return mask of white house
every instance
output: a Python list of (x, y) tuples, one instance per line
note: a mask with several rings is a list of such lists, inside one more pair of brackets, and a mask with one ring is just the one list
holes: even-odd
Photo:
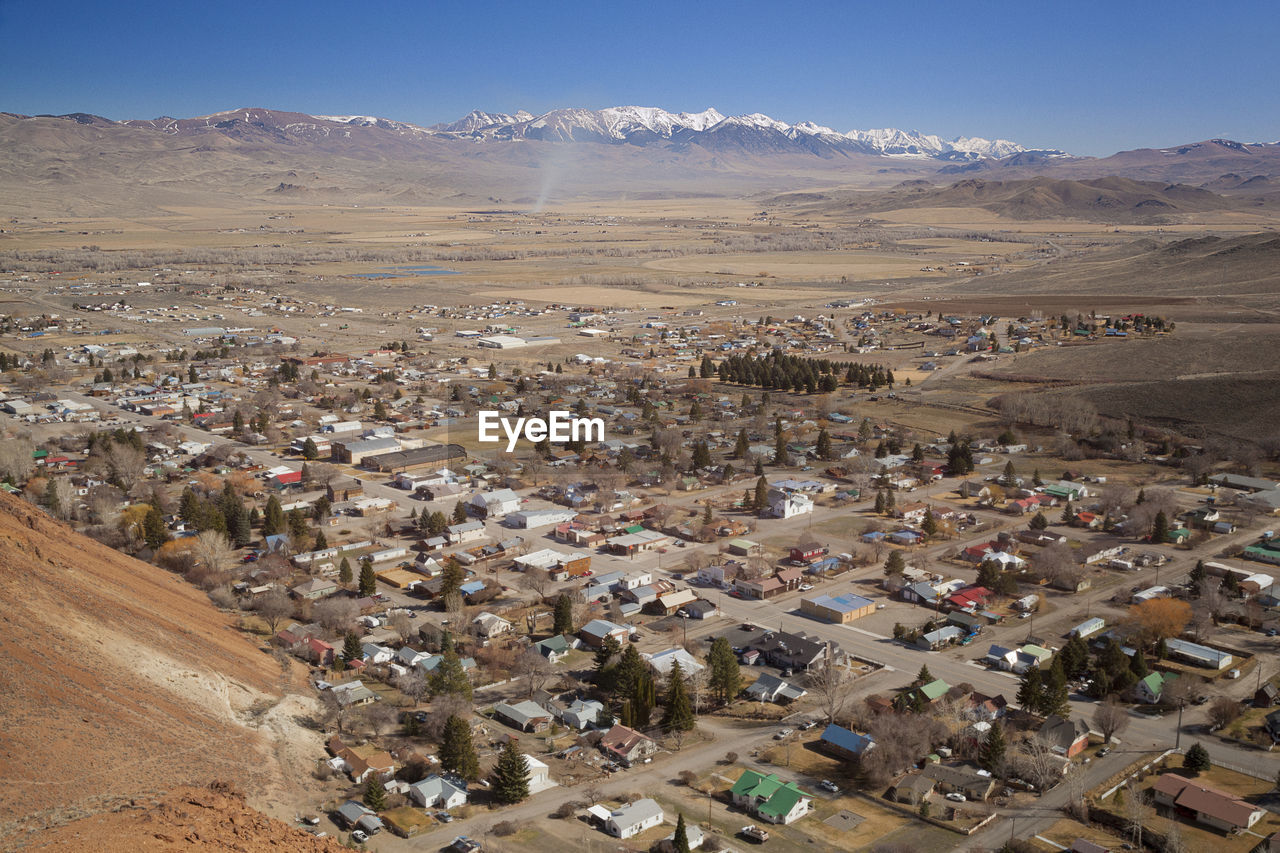
[(366, 663), (371, 664), (378, 664), (390, 662), (395, 656), (395, 652), (391, 649), (387, 647), (372, 643), (363, 643), (362, 648), (363, 658)]
[(466, 804), (468, 797), (466, 783), (459, 779), (433, 774), (409, 786), (408, 795), (422, 808), (439, 808), (447, 810)]
[(513, 627), (511, 622), (493, 613), (486, 611), (477, 615), (472, 621), (473, 630), (479, 636), (486, 638), (492, 638), (512, 631)]
[(529, 790), (531, 794), (536, 793), (557, 784), (550, 778), (549, 766), (531, 755), (524, 755), (529, 773)]
[(564, 724), (580, 731), (585, 729), (594, 724), (605, 707), (599, 701), (577, 699), (562, 712), (561, 719)]
[(625, 804), (618, 809), (611, 812), (604, 824), (605, 831), (614, 836), (623, 839), (632, 837), (654, 826), (660, 825), (664, 819), (664, 813), (656, 801), (650, 798), (644, 798), (631, 803)]
[(767, 501), (769, 514), (773, 517), (785, 519), (812, 512), (814, 507), (812, 499), (807, 495), (799, 493), (791, 493), (778, 489), (769, 489)]
[(468, 510), (477, 517), (484, 518), (500, 519), (519, 510), (521, 498), (511, 489), (499, 489), (494, 491), (476, 494), (468, 502)]

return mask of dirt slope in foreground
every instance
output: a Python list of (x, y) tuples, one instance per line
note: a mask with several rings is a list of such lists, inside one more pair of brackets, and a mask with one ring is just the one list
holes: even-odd
[(162, 851), (287, 851), (301, 853), (325, 853), (346, 849), (332, 839), (321, 839), (250, 809), (240, 794), (221, 785), (202, 788), (184, 788), (173, 791), (158, 802), (91, 817), (40, 835), (28, 849), (38, 851), (93, 850), (97, 853), (150, 853)]
[(279, 781), (278, 742), (249, 727), (276, 708), (281, 696), (281, 666), (234, 629), (228, 617), (215, 609), (204, 595), (169, 573), (121, 554), (76, 533), (16, 498), (0, 493), (0, 686), (0, 846), (34, 840), (34, 830), (106, 810), (134, 798), (184, 785), (226, 780), (246, 790), (261, 792)]

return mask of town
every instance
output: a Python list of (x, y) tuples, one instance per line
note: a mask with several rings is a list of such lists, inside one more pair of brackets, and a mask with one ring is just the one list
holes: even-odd
[(1079, 347), (1120, 359), (1138, 342), (1177, 339), (1187, 324), (1137, 312), (1101, 315), (1087, 307), (1003, 316), (860, 299), (795, 300), (773, 317), (730, 295), (700, 307), (603, 308), (524, 298), (378, 309), (227, 282), (193, 268), (89, 281), (27, 273), (0, 281), (5, 294), (39, 306), (0, 321), (0, 487), (104, 545), (161, 567), (199, 589), (282, 668), (304, 667), (317, 711), (310, 768), (280, 815), (310, 832), (377, 849), (745, 849), (950, 850), (1263, 849), (1280, 837), (1274, 745), (1280, 742), (1280, 544), (1273, 532), (1280, 500), (1276, 451), (1211, 441), (1168, 424), (1107, 416), (1077, 397), (950, 391), (1022, 368), (1037, 352)]

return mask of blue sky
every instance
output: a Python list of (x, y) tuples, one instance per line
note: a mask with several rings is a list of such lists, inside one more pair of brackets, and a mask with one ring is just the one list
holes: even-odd
[(102, 2), (0, 0), (0, 110), (23, 113), (91, 112), (113, 118), (187, 117), (240, 107), (267, 107), (325, 114), (373, 114), (424, 124), (452, 120), (475, 108), (506, 112), (637, 104), (681, 111), (763, 112), (790, 123), (809, 119), (841, 130), (894, 127), (951, 135), (983, 135), (1091, 155), (1223, 136), (1249, 142), (1280, 140), (1280, 64), (1272, 41), (1280, 23), (1280, 4), (1245, 1), (1225, 6), (1202, 2), (965, 2), (645, 2), (326, 2)]

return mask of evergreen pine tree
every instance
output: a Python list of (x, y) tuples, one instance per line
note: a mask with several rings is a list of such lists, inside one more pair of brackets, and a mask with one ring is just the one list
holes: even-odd
[(286, 521), (281, 503), (276, 495), (271, 495), (268, 499), (265, 507), (261, 531), (264, 536), (282, 533), (285, 529)]
[(886, 575), (900, 574), (906, 569), (905, 561), (900, 551), (895, 550), (890, 552), (885, 564), (884, 571)]
[(1044, 531), (1048, 526), (1048, 522), (1042, 511), (1037, 511), (1030, 521), (1028, 526), (1031, 530)]
[(363, 652), (361, 643), (358, 635), (353, 632), (347, 632), (345, 636), (342, 654), (343, 658), (348, 665), (354, 661), (363, 658)]
[(452, 512), (452, 519), (454, 524), (458, 524), (465, 523), (467, 519), (467, 512), (465, 504), (460, 500), (455, 503), (455, 506)]
[(1007, 746), (1002, 725), (995, 723), (990, 729), (980, 749), (979, 758), (979, 763), (982, 767), (990, 772), (998, 774), (1003, 767)]
[(490, 777), (491, 791), (494, 799), (499, 803), (508, 805), (520, 802), (529, 797), (529, 770), (525, 756), (519, 751), (516, 739), (508, 739), (499, 755), (497, 763)]
[(556, 600), (554, 608), (553, 635), (572, 634), (575, 629), (573, 621), (573, 603), (567, 594), (562, 593)]
[(465, 718), (451, 714), (445, 725), (440, 746), (439, 755), (441, 769), (446, 772), (455, 774), (470, 783), (480, 779), (480, 768), (477, 754), (473, 744), (470, 725)]
[(749, 440), (746, 429), (742, 428), (738, 433), (733, 454), (733, 458), (738, 459), (745, 459), (749, 453)]
[(674, 833), (671, 847), (673, 853), (690, 853), (690, 845), (688, 839), (685, 819), (682, 812), (678, 816), (678, 822)]
[(1209, 770), (1212, 765), (1209, 753), (1200, 742), (1196, 742), (1187, 752), (1183, 761), (1183, 769), (1196, 774)]
[(1042, 702), (1043, 683), (1042, 674), (1038, 667), (1030, 666), (1024, 672), (1015, 698), (1024, 711), (1034, 711), (1038, 709)]
[(365, 806), (376, 812), (380, 812), (386, 810), (386, 790), (378, 774), (374, 773), (370, 777), (366, 784), (362, 799)]
[(818, 459), (826, 461), (832, 459), (834, 455), (832, 443), (830, 436), (826, 429), (822, 428), (819, 432), (818, 436), (816, 440), (815, 453)]
[(1167, 542), (1169, 535), (1169, 524), (1167, 515), (1162, 509), (1156, 515), (1153, 521), (1151, 532), (1151, 542), (1161, 544)]
[(162, 514), (157, 506), (153, 504), (149, 508), (143, 523), (144, 539), (149, 548), (155, 550), (169, 541), (170, 536)]
[(673, 664), (669, 674), (669, 686), (664, 702), (665, 709), (661, 725), (665, 731), (689, 731), (695, 727), (696, 722), (684, 681), (682, 670), (678, 661)]
[(740, 688), (741, 676), (739, 663), (727, 638), (718, 637), (713, 640), (707, 659), (709, 672), (708, 686), (719, 701), (726, 703), (733, 700)]
[(428, 678), (428, 691), (432, 697), (447, 695), (458, 695), (470, 700), (472, 696), (472, 686), (463, 667), (460, 659), (450, 640), (448, 645), (441, 651), (441, 660)]
[(927, 684), (933, 681), (934, 679), (927, 666), (927, 664), (923, 664), (916, 677), (916, 682), (920, 684)]
[(358, 590), (361, 597), (367, 597), (375, 595), (377, 591), (377, 581), (372, 562), (367, 559), (361, 560), (361, 565)]
[(768, 506), (768, 483), (766, 478), (762, 476), (756, 482), (753, 505), (757, 510), (762, 510)]
[(343, 584), (347, 584), (351, 582), (353, 577), (351, 565), (347, 557), (344, 556), (340, 562), (339, 571), (339, 581)]
[(323, 550), (328, 548), (327, 538), (322, 530), (317, 532), (312, 546), (315, 551)]

